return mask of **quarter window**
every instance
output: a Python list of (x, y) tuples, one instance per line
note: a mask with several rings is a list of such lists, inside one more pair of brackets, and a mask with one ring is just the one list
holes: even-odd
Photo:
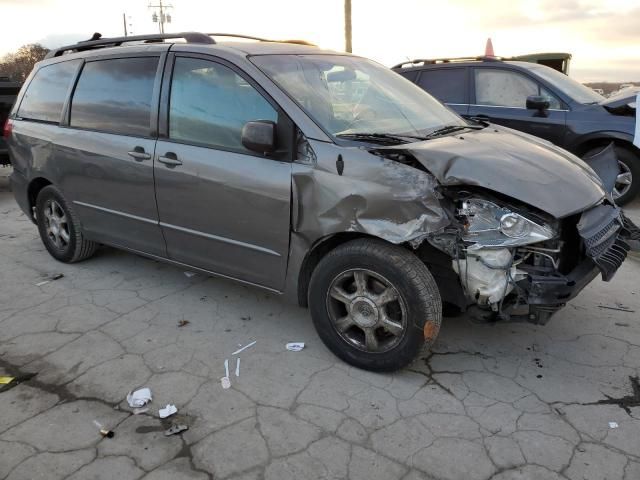
[(86, 63), (81, 74), (72, 99), (70, 125), (75, 127), (86, 128), (105, 132), (137, 136), (149, 136), (150, 132), (151, 105), (154, 84), (159, 57), (139, 57), (95, 61)]
[(418, 81), (419, 86), (442, 102), (447, 103), (467, 104), (467, 92), (466, 81), (467, 71), (463, 68), (447, 68), (443, 69), (423, 70)]
[(73, 60), (45, 66), (38, 70), (30, 83), (19, 108), (18, 116), (22, 118), (43, 121), (59, 123), (61, 117), (63, 106), (80, 60)]
[(528, 96), (535, 95), (541, 95), (546, 97), (549, 101), (551, 109), (561, 109), (560, 101), (546, 89), (534, 81), (525, 76), (515, 72), (495, 69), (475, 69), (476, 104), (481, 105), (526, 108), (526, 100)]
[(229, 68), (214, 62), (193, 58), (177, 57), (175, 63), (170, 97), (169, 120), (169, 137), (174, 140), (234, 150), (245, 150), (241, 141), (241, 131), (246, 122), (257, 120), (277, 121), (277, 112), (265, 98), (244, 79)]

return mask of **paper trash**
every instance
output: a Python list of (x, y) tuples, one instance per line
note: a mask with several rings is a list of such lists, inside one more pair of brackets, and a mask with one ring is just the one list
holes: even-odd
[(162, 418), (166, 418), (176, 413), (177, 409), (174, 404), (173, 406), (172, 404), (168, 404), (163, 408), (159, 409), (159, 417)]
[(286, 344), (286, 349), (290, 351), (298, 352), (302, 350), (305, 346), (304, 342), (292, 342)]
[(130, 407), (134, 408), (138, 408), (142, 407), (148, 403), (152, 400), (152, 396), (150, 388), (142, 388), (127, 394), (127, 401)]

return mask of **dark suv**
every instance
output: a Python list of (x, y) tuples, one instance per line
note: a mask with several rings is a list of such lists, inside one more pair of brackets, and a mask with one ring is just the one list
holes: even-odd
[(640, 190), (640, 150), (633, 144), (636, 118), (635, 93), (607, 99), (564, 74), (546, 66), (527, 62), (505, 61), (492, 57), (416, 60), (396, 65), (393, 69), (421, 87), (461, 115), (467, 117), (474, 117), (505, 126), (546, 139), (584, 159), (594, 156), (613, 142), (620, 169), (613, 196), (618, 204), (628, 203)]
[[(0, 125), (4, 125), (5, 122), (20, 90), (22, 84), (18, 82), (11, 82), (9, 78), (7, 77), (0, 76)], [(4, 138), (0, 137), (0, 165), (5, 165), (9, 164), (9, 157), (8, 152)]]
[(4, 128), (14, 169), (10, 182), (18, 204), (37, 225), (45, 248), (60, 262), (75, 262), (92, 256), (100, 244), (111, 245), (185, 268), (236, 280), (280, 294), (309, 308), (319, 336), (336, 355), (361, 368), (387, 371), (407, 364), (433, 343), (440, 329), (443, 301), (460, 309), (479, 308), (488, 317), (544, 323), (598, 274), (608, 281), (627, 257), (628, 241), (639, 233), (615, 205), (597, 174), (577, 157), (542, 140), (507, 129), (470, 123), (391, 70), (364, 58), (291, 43), (268, 41), (216, 42), (227, 35), (188, 33), (94, 40), (58, 49), (34, 68)]

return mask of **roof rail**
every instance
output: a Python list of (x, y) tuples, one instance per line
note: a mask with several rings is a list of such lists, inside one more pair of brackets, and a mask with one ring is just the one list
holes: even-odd
[(302, 39), (291, 39), (281, 40), (267, 39), (258, 37), (239, 34), (217, 33), (208, 33), (207, 35), (215, 37), (224, 37), (246, 39), (254, 40), (262, 42), (283, 43), (311, 46), (316, 47), (317, 45)]
[(101, 38), (101, 34), (94, 34), (90, 40), (79, 42), (75, 44), (61, 47), (50, 51), (45, 58), (57, 57), (63, 55), (67, 52), (75, 52), (116, 46), (120, 46), (125, 43), (134, 42), (152, 43), (161, 42), (165, 40), (182, 39), (189, 43), (212, 44), (216, 43), (214, 39), (208, 34), (196, 32), (182, 32), (184, 33), (139, 35), (123, 37)]
[(418, 59), (412, 60), (405, 62), (400, 63), (390, 68), (396, 69), (415, 66), (419, 64), (427, 65), (428, 64), (448, 63), (465, 62), (473, 61), (494, 62), (498, 62), (503, 61), (503, 57), (489, 56), (479, 56), (475, 57), (463, 57), (447, 58), (425, 59)]
[(211, 37), (224, 37), (246, 39), (262, 42), (287, 43), (315, 46), (314, 44), (303, 40), (273, 40), (247, 35), (228, 33), (211, 33), (189, 32), (181, 32), (183, 33), (139, 35), (123, 37), (101, 38), (101, 34), (95, 32), (90, 40), (82, 41), (75, 44), (61, 47), (50, 51), (45, 58), (49, 58), (61, 56), (68, 52), (70, 53), (102, 48), (121, 46), (126, 43), (132, 42), (153, 43), (163, 42), (164, 40), (183, 39), (188, 43), (209, 44), (214, 44), (217, 42)]
[(211, 37), (224, 37), (235, 38), (246, 39), (264, 42), (270, 42), (274, 40), (271, 40), (258, 37), (239, 34), (225, 33), (209, 33), (205, 34)]

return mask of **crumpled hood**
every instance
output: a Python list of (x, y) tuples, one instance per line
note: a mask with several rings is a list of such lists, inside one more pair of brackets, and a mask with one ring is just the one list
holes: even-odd
[(492, 126), (483, 129), (416, 143), (379, 148), (375, 150), (401, 150), (410, 152), (442, 185), (449, 186), (459, 185), (480, 186), (508, 196), (540, 209), (559, 219), (590, 207), (602, 199), (605, 194), (601, 181), (592, 169), (575, 156), (541, 139), (506, 128)]
[(636, 102), (637, 95), (640, 93), (640, 87), (634, 87), (625, 89), (617, 94), (607, 98), (598, 103), (600, 105), (609, 108), (618, 108), (628, 104)]

